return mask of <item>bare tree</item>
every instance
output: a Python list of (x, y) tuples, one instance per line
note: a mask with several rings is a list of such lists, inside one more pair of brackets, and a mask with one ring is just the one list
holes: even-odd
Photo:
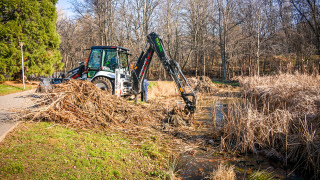
[(200, 2), (191, 0), (188, 0), (186, 3), (185, 16), (184, 21), (186, 22), (187, 28), (188, 33), (191, 40), (191, 48), (195, 62), (195, 75), (198, 76), (198, 71), (200, 67), (200, 63), (203, 62), (204, 58), (204, 42), (207, 32), (208, 19), (209, 15), (208, 16), (209, 10), (208, 12), (209, 4), (209, 0), (205, 0)]
[[(93, 45), (118, 45), (132, 49), (132, 59), (136, 59), (139, 55), (149, 33), (154, 30), (163, 37), (165, 47), (170, 57), (178, 61), (185, 72), (191, 75), (208, 75), (212, 77), (220, 77), (227, 79), (239, 74), (246, 75), (261, 75), (288, 69), (286, 64), (291, 64), (295, 69), (301, 72), (312, 72), (315, 65), (320, 66), (319, 50), (320, 40), (319, 0), (307, 0), (303, 1), (293, 0), (221, 0), (207, 0), (201, 1), (195, 0), (80, 0), (72, 0), (76, 16), (73, 20), (66, 18), (60, 18), (57, 23), (57, 29), (61, 37), (61, 43), (60, 48), (66, 70), (75, 67), (78, 61), (83, 60), (81, 51)], [(156, 57), (150, 68), (153, 78), (164, 77), (165, 73)]]
[(291, 2), (293, 6), (297, 11), (297, 15), (299, 15), (301, 19), (301, 21), (305, 21), (311, 29), (314, 35), (313, 39), (317, 52), (318, 55), (320, 55), (320, 2), (317, 0), (309, 0), (303, 1), (291, 0)]
[[(320, 57), (320, 1), (316, 0), (310, 0), (302, 1), (294, 0), (290, 0), (291, 3), (297, 12), (295, 15), (298, 16), (299, 21), (297, 21), (303, 25), (304, 21), (311, 30), (313, 36), (310, 38), (311, 42), (315, 45), (316, 54)], [(316, 59), (318, 65), (317, 70), (320, 74), (319, 68), (320, 70), (320, 58)], [(309, 37), (305, 37), (303, 38), (307, 38)]]
[(233, 30), (237, 30), (237, 28), (243, 21), (243, 19), (241, 15), (237, 9), (238, 6), (236, 1), (232, 0), (226, 0), (222, 1), (217, 1), (218, 16), (216, 22), (218, 26), (219, 42), (221, 57), (223, 73), (223, 79), (227, 79), (227, 70), (228, 58), (233, 54), (228, 52), (228, 51), (233, 49), (229, 49), (229, 43), (234, 40), (232, 40), (230, 35), (232, 34)]

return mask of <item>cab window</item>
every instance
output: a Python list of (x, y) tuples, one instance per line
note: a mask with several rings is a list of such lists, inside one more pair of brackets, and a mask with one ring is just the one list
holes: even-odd
[(117, 68), (118, 63), (117, 50), (115, 49), (104, 49), (103, 54), (103, 69), (105, 70), (114, 72), (115, 68)]
[(124, 53), (125, 52), (120, 52), (119, 55), (120, 62), (121, 66), (125, 67), (128, 71), (129, 70), (128, 67), (128, 54)]
[(101, 50), (99, 49), (95, 49), (91, 51), (90, 57), (88, 63), (88, 68), (94, 69), (98, 69), (100, 67), (101, 59)]

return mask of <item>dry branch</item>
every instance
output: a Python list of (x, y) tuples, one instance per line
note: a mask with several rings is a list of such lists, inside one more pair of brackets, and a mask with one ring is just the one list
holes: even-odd
[(61, 123), (66, 124), (67, 126), (83, 128), (105, 128), (113, 126), (123, 127), (127, 125), (133, 126), (136, 125), (147, 125), (147, 124), (160, 122), (160, 120), (164, 119), (166, 113), (164, 108), (159, 105), (152, 105), (148, 108), (144, 106), (130, 103), (123, 99), (102, 91), (90, 82), (77, 80), (73, 80), (62, 84), (54, 85), (54, 88), (49, 90), (47, 94), (42, 99), (41, 104), (46, 104), (46, 106), (38, 109), (34, 112), (27, 115), (28, 119)]

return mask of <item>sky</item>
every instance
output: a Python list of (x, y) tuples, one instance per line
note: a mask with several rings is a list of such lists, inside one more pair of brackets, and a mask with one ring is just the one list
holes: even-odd
[(70, 0), (58, 0), (58, 4), (57, 2), (56, 6), (58, 10), (63, 10), (66, 16), (70, 17), (74, 15), (74, 14), (71, 9), (72, 5), (71, 6)]

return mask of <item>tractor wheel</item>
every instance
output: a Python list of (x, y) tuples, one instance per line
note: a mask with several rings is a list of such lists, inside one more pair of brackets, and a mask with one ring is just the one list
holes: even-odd
[(92, 82), (94, 84), (99, 88), (104, 91), (108, 91), (106, 92), (111, 93), (113, 92), (112, 84), (111, 81), (107, 78), (103, 77), (99, 77), (95, 78)]

